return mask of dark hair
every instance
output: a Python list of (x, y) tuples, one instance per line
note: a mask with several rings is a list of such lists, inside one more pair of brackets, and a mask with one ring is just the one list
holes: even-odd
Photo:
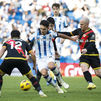
[(60, 4), (58, 3), (54, 3), (52, 6), (52, 8), (55, 7), (60, 8)]
[(11, 38), (20, 38), (20, 32), (17, 30), (12, 30), (11, 34)]
[(49, 27), (49, 22), (46, 20), (42, 20), (40, 23), (40, 25), (42, 25), (46, 27)]
[(50, 17), (48, 17), (47, 20), (49, 23), (54, 24), (55, 24), (55, 22), (54, 18)]

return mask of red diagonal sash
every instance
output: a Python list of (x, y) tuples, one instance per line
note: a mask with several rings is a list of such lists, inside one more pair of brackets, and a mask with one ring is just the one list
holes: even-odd
[(90, 30), (90, 31), (84, 34), (83, 35), (81, 39), (82, 41), (80, 45), (80, 50), (82, 50), (84, 48), (86, 41), (88, 38), (88, 34), (93, 32), (93, 30)]

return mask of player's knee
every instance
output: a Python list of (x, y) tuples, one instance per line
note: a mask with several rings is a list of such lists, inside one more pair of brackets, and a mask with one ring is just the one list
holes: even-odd
[(96, 70), (95, 72), (96, 76), (100, 77), (101, 79), (101, 70)]
[(84, 64), (80, 64), (80, 65), (82, 72), (88, 71), (88, 65)]
[(41, 72), (42, 75), (45, 76), (49, 73), (47, 71), (46, 69), (42, 69)]
[(48, 65), (48, 66), (51, 70), (53, 67), (57, 67), (56, 66), (54, 62), (50, 62)]
[(31, 71), (30, 73), (26, 75), (29, 79), (33, 77), (33, 75)]

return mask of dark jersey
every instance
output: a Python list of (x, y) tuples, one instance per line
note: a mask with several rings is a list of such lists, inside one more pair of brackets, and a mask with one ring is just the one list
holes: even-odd
[(67, 34), (65, 35), (72, 36), (79, 35), (79, 41), (78, 39), (79, 43), (80, 49), (81, 50), (85, 48), (87, 49), (87, 53), (84, 55), (88, 55), (91, 56), (89, 55), (94, 56), (98, 56), (98, 51), (95, 44), (95, 34), (92, 29), (89, 28), (86, 32), (84, 32), (79, 28), (71, 32), (60, 32), (65, 34)]
[(29, 54), (31, 50), (31, 49), (27, 42), (23, 41), (25, 40), (17, 39), (11, 39), (7, 41), (3, 44), (3, 47), (6, 47), (7, 53), (6, 57), (4, 58), (7, 59), (25, 59), (26, 61), (26, 54), (25, 56), (26, 50)]

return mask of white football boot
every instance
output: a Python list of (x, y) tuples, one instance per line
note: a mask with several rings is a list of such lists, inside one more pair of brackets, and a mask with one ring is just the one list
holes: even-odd
[(39, 93), (40, 97), (47, 97), (46, 93), (45, 95), (44, 92), (40, 90)]
[(64, 91), (57, 85), (56, 84), (55, 88), (58, 93), (64, 93)]
[(69, 87), (69, 84), (68, 84), (62, 80), (61, 83), (62, 86), (66, 89), (70, 88)]

